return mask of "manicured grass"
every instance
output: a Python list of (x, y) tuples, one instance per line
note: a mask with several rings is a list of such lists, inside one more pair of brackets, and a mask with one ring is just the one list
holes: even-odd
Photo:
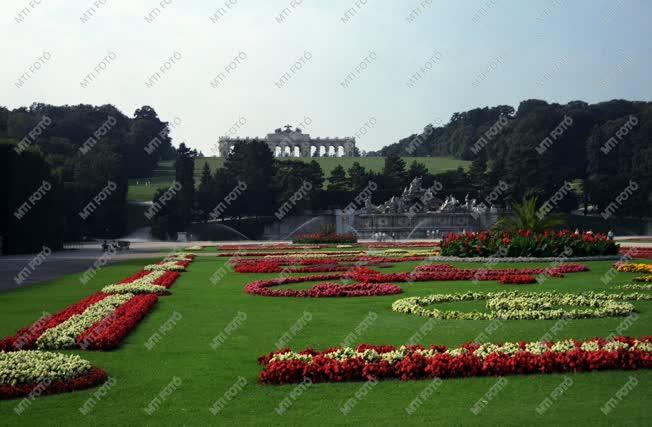
[[(227, 259), (199, 255), (171, 289), (172, 295), (164, 298), (115, 352), (76, 352), (107, 371), (116, 383), (85, 417), (78, 410), (96, 390), (37, 398), (20, 417), (12, 410), (20, 401), (0, 401), (3, 425), (88, 424), (97, 425), (317, 425), (340, 424), (385, 425), (439, 425), (480, 423), (490, 425), (545, 425), (572, 424), (579, 425), (648, 424), (650, 413), (652, 371), (613, 371), (566, 375), (574, 382), (541, 417), (534, 410), (564, 379), (564, 375), (509, 376), (505, 387), (490, 400), (478, 416), (469, 410), (498, 380), (494, 378), (445, 379), (411, 416), (404, 410), (431, 382), (380, 381), (358, 400), (354, 395), (362, 388), (360, 383), (311, 385), (295, 398), (289, 397), (295, 386), (265, 386), (255, 383), (260, 370), (256, 358), (274, 349), (275, 342), (307, 311), (313, 318), (288, 343), (293, 350), (311, 346), (318, 349), (339, 345), (371, 311), (378, 315), (377, 321), (359, 335), (356, 343), (405, 344), (428, 320), (390, 311), (392, 301), (407, 296), (470, 291), (518, 290), (522, 292), (602, 290), (630, 281), (637, 273), (619, 273), (608, 286), (600, 281), (611, 262), (589, 262), (590, 272), (569, 274), (563, 279), (550, 279), (541, 285), (507, 287), (493, 282), (425, 282), (400, 285), (405, 293), (386, 297), (318, 299), (274, 298), (243, 294), (243, 286), (253, 279), (275, 277), (271, 274), (238, 274), (230, 272), (214, 286), (209, 277), (221, 268)], [(138, 270), (151, 260), (134, 260), (106, 267), (87, 285), (80, 285), (76, 275), (0, 295), (0, 336), (8, 335), (37, 319), (45, 311), (54, 312)], [(458, 345), (482, 334), (492, 321), (440, 321), (419, 342)], [(537, 340), (554, 326), (556, 321), (504, 321), (490, 337), (491, 341)], [(572, 320), (554, 337), (583, 339), (612, 334), (623, 318)], [(652, 302), (634, 302), (639, 316), (624, 333), (635, 337), (651, 334)], [(628, 380), (634, 376), (639, 383), (607, 417), (599, 410)], [(208, 410), (241, 376), (247, 381), (244, 389), (227, 402), (222, 412), (214, 417)], [(176, 311), (183, 317), (151, 351), (143, 345)], [(150, 417), (143, 410), (175, 377), (183, 382)], [(246, 320), (214, 351), (209, 344), (239, 312), (246, 313)], [(274, 409), (288, 396), (293, 403), (287, 412), (279, 416)], [(417, 263), (402, 263), (381, 271), (409, 271)], [(351, 397), (358, 402), (347, 416), (339, 410)]]
[[(129, 181), (129, 187), (128, 200), (151, 201), (157, 188), (169, 188), (172, 184), (174, 177), (174, 167), (172, 161), (167, 162), (161, 162), (152, 177), (138, 180), (133, 179)], [(347, 171), (354, 162), (358, 162), (367, 169), (378, 171), (382, 170), (384, 163), (384, 157), (313, 157), (309, 158), (282, 158), (278, 160), (299, 160), (307, 162), (315, 159), (320, 165), (326, 179), (337, 165), (342, 165)], [(408, 165), (415, 160), (426, 165), (431, 173), (437, 173), (461, 167), (466, 168), (471, 162), (445, 157), (402, 157)], [(224, 157), (206, 157), (195, 161), (195, 179), (198, 184), (204, 164), (208, 163), (212, 171), (222, 166), (224, 161)], [(149, 186), (145, 186), (145, 182), (150, 182)]]

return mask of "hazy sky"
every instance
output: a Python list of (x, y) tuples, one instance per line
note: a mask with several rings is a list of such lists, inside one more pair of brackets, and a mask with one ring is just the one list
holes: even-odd
[[(302, 125), (313, 136), (358, 136), (358, 146), (364, 150), (375, 149), (420, 130), (429, 122), (447, 122), (453, 112), (489, 105), (509, 104), (515, 107), (521, 99), (538, 98), (561, 103), (577, 99), (594, 102), (616, 98), (652, 100), (652, 2), (643, 0), (527, 1), (485, 0), (481, 1), (307, 0), (2, 0), (0, 30), (2, 105), (12, 108), (38, 102), (54, 104), (113, 104), (130, 117), (140, 105), (153, 105), (162, 120), (181, 123), (172, 131), (175, 145), (183, 141), (209, 155), (220, 135), (261, 136), (284, 124)], [(97, 66), (98, 71), (82, 85), (84, 80)]]

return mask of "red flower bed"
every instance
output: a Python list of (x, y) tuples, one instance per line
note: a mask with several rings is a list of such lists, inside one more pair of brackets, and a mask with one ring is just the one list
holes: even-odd
[(291, 249), (299, 250), (306, 249), (319, 249), (325, 246), (316, 244), (310, 245), (297, 245), (289, 243), (270, 243), (266, 244), (239, 244), (241, 245), (228, 244), (215, 246), (217, 250), (228, 251), (259, 250)]
[(61, 311), (51, 316), (39, 320), (30, 326), (19, 330), (15, 335), (0, 340), (0, 351), (9, 351), (34, 349), (36, 341), (46, 330), (56, 326), (65, 321), (76, 314), (80, 314), (90, 306), (100, 301), (109, 295), (98, 292), (77, 303), (72, 305)]
[[(273, 360), (274, 355), (288, 353), (288, 349), (270, 353), (260, 358), (259, 363), (265, 367), (259, 376), (259, 382), (267, 384), (285, 384), (302, 382), (307, 378), (313, 382), (329, 382), (362, 381), (385, 378), (408, 380), (427, 378), (453, 378), (483, 376), (495, 376), (592, 371), (597, 370), (631, 370), (652, 368), (652, 352), (638, 347), (632, 349), (636, 342), (632, 337), (617, 337), (613, 340), (625, 344), (630, 348), (605, 347), (606, 340), (597, 338), (598, 348), (594, 350), (582, 349), (583, 342), (573, 340), (574, 347), (564, 350), (555, 350), (552, 343), (544, 343), (548, 350), (538, 353), (527, 351), (525, 342), (518, 343), (520, 350), (514, 353), (492, 352), (484, 355), (475, 353), (481, 344), (469, 343), (462, 345), (458, 353), (448, 353), (445, 346), (430, 345), (431, 352), (423, 353), (423, 346), (409, 346), (403, 350), (390, 346), (359, 345), (357, 349), (359, 356), (346, 357), (340, 360), (327, 356), (339, 349), (331, 348), (319, 353), (309, 348), (299, 353), (310, 356), (311, 360), (307, 361), (294, 358), (287, 360)], [(379, 357), (370, 361), (361, 357), (364, 350), (373, 350), (380, 355), (397, 350), (404, 353), (398, 360), (390, 362)], [(652, 343), (652, 337), (644, 337), (638, 342)]]
[(356, 243), (357, 239), (356, 235), (352, 233), (341, 234), (335, 233), (333, 230), (328, 232), (324, 232), (309, 234), (304, 234), (298, 235), (293, 238), (293, 243), (322, 244), (326, 243), (343, 244)]
[(269, 252), (263, 251), (243, 252), (237, 251), (239, 252), (222, 252), (217, 254), (218, 257), (253, 257), (276, 256), (280, 255), (295, 256), (300, 255), (319, 254), (323, 252), (306, 252), (298, 253), (294, 251), (275, 251)]
[(536, 283), (535, 277), (528, 275), (506, 275), (504, 276), (500, 276), (499, 281), (504, 284), (527, 284)]
[[(230, 262), (234, 267), (234, 271), (241, 273), (278, 273), (283, 271), (299, 273), (306, 272), (322, 272), (345, 271), (352, 267), (351, 263), (370, 265), (382, 264), (387, 263), (420, 261), (426, 258), (424, 256), (387, 257), (365, 256), (339, 257), (299, 258), (290, 256), (282, 259), (278, 258), (274, 259), (258, 259), (254, 260), (246, 259), (237, 259)], [(315, 265), (320, 266), (308, 269), (295, 267), (289, 268), (282, 268), (288, 266), (293, 266), (296, 265)]]
[(163, 275), (154, 281), (153, 284), (166, 287), (166, 288), (170, 288), (172, 285), (177, 279), (181, 274), (179, 272), (173, 271), (166, 271)]
[(372, 249), (381, 248), (425, 248), (438, 247), (440, 246), (439, 242), (432, 241), (428, 242), (378, 242), (362, 243), (362, 245)]
[(632, 258), (647, 259), (652, 259), (652, 247), (621, 247), (620, 252), (621, 255), (626, 255)]
[(586, 256), (613, 255), (618, 253), (618, 245), (604, 234), (580, 233), (576, 234), (568, 230), (558, 231), (546, 231), (542, 233), (535, 233), (530, 230), (520, 230), (515, 233), (492, 231), (483, 231), (475, 233), (451, 233), (441, 241), (442, 255), (447, 256), (472, 257), (483, 257), (500, 255), (507, 257), (556, 257), (564, 255), (569, 249), (573, 256)]
[(89, 328), (77, 338), (77, 345), (81, 348), (87, 350), (110, 350), (118, 346), (120, 342), (138, 323), (152, 308), (156, 303), (158, 299), (155, 294), (140, 294), (133, 297), (128, 301), (120, 306), (109, 316), (93, 325)]
[(320, 283), (309, 289), (296, 290), (292, 289), (284, 290), (274, 290), (269, 288), (276, 286), (311, 281), (317, 281), (338, 279), (344, 277), (343, 275), (334, 273), (335, 274), (325, 274), (312, 276), (290, 277), (254, 281), (245, 286), (246, 293), (264, 296), (287, 297), (341, 297), (372, 296), (398, 294), (402, 292), (401, 288), (395, 285), (387, 283), (380, 284), (360, 283), (345, 285), (341, 285), (334, 283)]
[[(565, 265), (549, 268), (536, 268), (472, 269), (465, 269), (457, 268), (448, 264), (434, 264), (436, 265), (418, 266), (413, 273), (407, 272), (383, 274), (370, 269), (355, 268), (351, 273), (351, 278), (357, 281), (367, 283), (402, 282), (427, 281), (458, 281), (462, 280), (499, 281), (503, 283), (533, 283), (537, 280), (532, 275), (544, 275), (556, 277), (563, 277), (563, 273), (579, 272), (589, 270), (585, 265)], [(511, 281), (509, 277), (517, 277)]]
[(20, 384), (14, 385), (0, 384), (0, 399), (12, 399), (29, 396), (32, 392), (40, 391), (39, 395), (46, 395), (69, 392), (91, 388), (104, 382), (107, 378), (107, 373), (101, 369), (93, 367), (86, 373), (77, 377), (66, 381), (60, 380), (50, 382), (48, 385), (43, 384)]

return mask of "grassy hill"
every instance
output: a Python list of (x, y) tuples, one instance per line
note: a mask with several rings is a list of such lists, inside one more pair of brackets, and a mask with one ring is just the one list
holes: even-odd
[[(128, 199), (136, 201), (150, 201), (157, 188), (169, 188), (174, 178), (174, 166), (172, 161), (160, 163), (153, 176), (149, 178), (129, 181), (129, 188)], [(341, 164), (347, 171), (356, 160), (365, 168), (375, 171), (383, 170), (384, 157), (316, 157), (307, 158), (282, 158), (278, 160), (298, 160), (307, 161), (316, 160), (320, 165), (326, 178), (330, 175), (331, 170)], [(402, 157), (408, 165), (414, 160), (425, 164), (431, 173), (437, 173), (462, 167), (466, 168), (470, 162), (446, 157)], [(206, 157), (195, 161), (195, 177), (197, 184), (205, 163), (213, 170), (223, 165), (224, 158), (220, 157)], [(149, 185), (144, 184), (148, 181)]]

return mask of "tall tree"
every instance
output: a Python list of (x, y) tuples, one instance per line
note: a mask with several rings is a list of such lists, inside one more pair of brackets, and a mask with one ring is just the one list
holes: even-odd
[(192, 219), (192, 212), (195, 193), (194, 172), (194, 158), (190, 149), (182, 142), (177, 150), (177, 157), (175, 163), (175, 180), (181, 187), (179, 191), (174, 195), (177, 201), (178, 217), (178, 224), (173, 224), (178, 227), (178, 231), (185, 229)]
[(344, 191), (348, 190), (348, 184), (345, 170), (341, 165), (337, 165), (332, 171), (328, 179), (328, 183), (327, 187), (328, 191)]
[(208, 162), (205, 162), (203, 167), (199, 185), (197, 192), (197, 206), (200, 218), (204, 221), (207, 219), (209, 214), (214, 207), (215, 203), (214, 199), (215, 189), (215, 183), (209, 167)]
[(351, 166), (348, 171), (349, 181), (349, 186), (353, 192), (357, 194), (361, 192), (368, 185), (370, 177), (366, 170), (360, 163), (356, 161)]
[(384, 186), (387, 191), (399, 192), (407, 183), (407, 177), (405, 169), (405, 161), (399, 157), (394, 155), (385, 157), (383, 172)]
[(273, 180), (271, 179), (275, 174), (276, 166), (273, 155), (266, 143), (261, 140), (251, 140), (235, 146), (224, 162), (224, 168), (226, 172), (232, 179), (234, 192), (238, 186), (237, 196), (231, 204), (233, 210), (236, 215), (271, 215), (274, 211), (274, 201), (275, 197)]

